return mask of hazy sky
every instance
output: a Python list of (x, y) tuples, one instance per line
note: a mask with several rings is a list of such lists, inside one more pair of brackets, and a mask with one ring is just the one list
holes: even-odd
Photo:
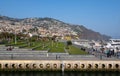
[(106, 34), (112, 36), (119, 36), (120, 38), (120, 4), (120, 0), (0, 0), (0, 14), (3, 15), (16, 18), (36, 17), (49, 17), (53, 18), (58, 19), (67, 23), (69, 23), (83, 25), (88, 28), (94, 30), (103, 34)]

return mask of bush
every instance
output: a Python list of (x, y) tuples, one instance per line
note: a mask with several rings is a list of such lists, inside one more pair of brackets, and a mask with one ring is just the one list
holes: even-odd
[(2, 40), (0, 43), (1, 44), (7, 44), (9, 42), (6, 40)]
[(67, 45), (70, 46), (68, 45), (72, 45), (72, 43), (69, 39), (69, 41), (67, 41)]

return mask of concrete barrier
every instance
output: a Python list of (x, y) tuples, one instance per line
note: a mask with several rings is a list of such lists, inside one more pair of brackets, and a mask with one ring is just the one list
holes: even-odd
[(27, 71), (29, 70), (33, 70), (34, 72), (34, 70), (49, 71), (94, 71), (92, 70), (97, 71), (110, 71), (108, 70), (115, 71), (113, 70), (119, 71), (120, 69), (120, 61), (85, 61), (81, 60), (83, 61), (75, 60), (77, 61), (73, 60), (68, 60), (70, 61), (66, 60), (67, 61), (63, 60), (62, 61), (58, 60), (0, 60), (0, 70), (21, 70), (19, 71), (23, 70)]

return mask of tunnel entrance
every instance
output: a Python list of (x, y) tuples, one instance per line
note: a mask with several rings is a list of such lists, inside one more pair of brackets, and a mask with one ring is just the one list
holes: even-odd
[(95, 64), (95, 68), (98, 68), (98, 64)]
[(105, 68), (105, 64), (102, 64), (102, 69), (104, 69)]
[(2, 68), (2, 64), (0, 64), (0, 70)]
[(12, 68), (15, 68), (15, 64), (12, 64)]
[(81, 68), (84, 68), (86, 66), (83, 64), (81, 64)]
[(74, 68), (78, 68), (78, 64), (74, 64)]
[(53, 64), (54, 68), (57, 68), (57, 64)]
[(71, 64), (67, 64), (67, 68), (71, 68)]
[(108, 67), (110, 70), (112, 68), (112, 64), (109, 64)]
[(9, 68), (7, 63), (6, 65), (5, 63), (5, 68)]
[(22, 68), (22, 64), (19, 64), (19, 68)]
[(43, 68), (43, 64), (38, 65), (41, 67), (39, 68)]
[(33, 68), (36, 68), (36, 64), (33, 64)]
[(92, 65), (90, 64), (88, 64), (88, 68), (91, 69), (92, 67)]
[(119, 67), (119, 65), (117, 64), (115, 64), (115, 68), (118, 69)]
[(26, 64), (26, 68), (29, 68), (29, 64)]

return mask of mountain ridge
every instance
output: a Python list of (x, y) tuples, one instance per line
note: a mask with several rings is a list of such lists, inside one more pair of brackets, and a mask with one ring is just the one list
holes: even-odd
[[(109, 36), (100, 34), (99, 32), (96, 32), (92, 30), (87, 28), (83, 25), (77, 25), (66, 23), (62, 21), (52, 18), (47, 17), (43, 18), (35, 18), (37, 17), (33, 18), (35, 17), (31, 18), (25, 18), (21, 19), (17, 18), (13, 18), (5, 16), (0, 16), (1, 25), (13, 25), (13, 26), (17, 25), (15, 26), (19, 25), (23, 26), (28, 25), (30, 25), (34, 27), (41, 27), (54, 32), (56, 31), (64, 29), (63, 31), (67, 30), (69, 34), (70, 33), (71, 33), (72, 30), (72, 33), (76, 33), (80, 39), (96, 40), (107, 40), (112, 37)], [(62, 31), (58, 31), (60, 32)]]

